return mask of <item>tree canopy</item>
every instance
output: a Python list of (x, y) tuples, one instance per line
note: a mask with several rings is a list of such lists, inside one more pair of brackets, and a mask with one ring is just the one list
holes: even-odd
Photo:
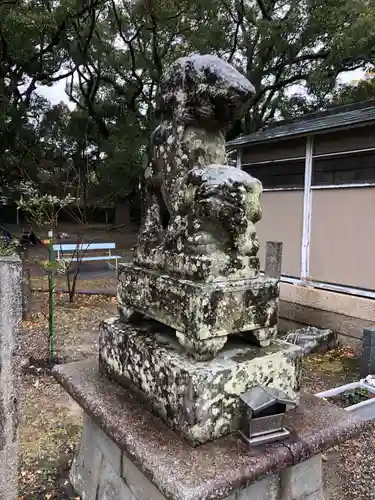
[[(49, 192), (58, 193), (79, 186), (79, 197), (85, 204), (104, 199), (108, 202), (127, 196), (134, 189), (157, 113), (159, 85), (164, 69), (176, 58), (193, 52), (213, 53), (232, 63), (249, 78), (256, 90), (249, 114), (229, 132), (229, 137), (256, 130), (279, 118), (293, 116), (312, 109), (321, 109), (332, 103), (350, 102), (373, 96), (373, 78), (356, 85), (337, 86), (337, 78), (342, 72), (373, 67), (375, 40), (375, 0), (201, 0), (197, 2), (163, 0), (0, 0), (0, 195), (12, 192), (23, 181), (31, 181)], [(59, 80), (64, 80), (72, 106), (50, 104), (37, 93), (39, 85), (52, 85)]]

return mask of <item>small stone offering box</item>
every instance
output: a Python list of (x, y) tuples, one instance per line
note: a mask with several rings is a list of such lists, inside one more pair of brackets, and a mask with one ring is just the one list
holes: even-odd
[[(281, 244), (269, 244), (264, 277), (259, 274), (258, 243), (255, 225), (261, 217), (261, 182), (245, 172), (227, 165), (224, 132), (249, 109), (254, 89), (250, 82), (234, 68), (217, 57), (195, 55), (179, 59), (166, 70), (161, 86), (160, 122), (152, 135), (149, 158), (142, 176), (142, 221), (132, 263), (120, 265), (118, 277), (118, 317), (104, 320), (100, 326), (99, 359), (57, 367), (54, 375), (86, 412), (81, 445), (71, 470), (71, 483), (84, 500), (324, 500), (320, 454), (326, 448), (359, 433), (362, 423), (347, 413), (310, 395), (300, 393), (302, 350), (298, 347), (277, 339)], [(279, 412), (272, 415), (258, 413), (259, 405), (246, 412), (241, 404), (250, 402), (254, 391), (273, 396), (271, 403)]]

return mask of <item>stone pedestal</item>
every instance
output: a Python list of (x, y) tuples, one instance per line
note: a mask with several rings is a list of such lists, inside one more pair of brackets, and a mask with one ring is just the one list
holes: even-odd
[(120, 312), (125, 318), (129, 318), (129, 311), (136, 311), (169, 326), (179, 332), (179, 339), (188, 351), (190, 343), (192, 353), (201, 353), (201, 358), (212, 358), (225, 344), (227, 335), (240, 332), (263, 347), (268, 345), (276, 335), (279, 289), (279, 280), (271, 278), (254, 278), (218, 281), (219, 282), (203, 282), (181, 279), (162, 273), (139, 267), (131, 263), (119, 265), (118, 299)]
[(311, 395), (302, 393), (299, 407), (286, 414), (286, 427), (291, 430), (291, 436), (283, 442), (250, 449), (234, 434), (194, 448), (180, 438), (142, 405), (125, 389), (115, 384), (99, 373), (97, 360), (88, 360), (55, 367), (54, 372), (56, 378), (85, 411), (85, 417), (81, 445), (73, 464), (70, 477), (74, 487), (83, 500), (203, 500), (323, 500), (321, 461), (320, 455), (324, 450), (359, 434), (364, 422), (348, 412)]
[(19, 414), (19, 367), (16, 357), (19, 331), (22, 314), (22, 275), (21, 262), (18, 257), (1, 257), (0, 258), (0, 500), (18, 500), (18, 459), (19, 447), (18, 436)]
[[(73, 462), (70, 474), (70, 480), (75, 490), (83, 500), (95, 499), (100, 500), (168, 500), (166, 496), (156, 487), (134, 463), (97, 425), (91, 418), (85, 415), (82, 436), (79, 450)], [(224, 498), (226, 500), (324, 500), (323, 489), (321, 455), (319, 454), (302, 463), (285, 469), (279, 473), (272, 474)], [(181, 498), (192, 498), (186, 495)]]
[(120, 322), (117, 318), (102, 322), (100, 329), (99, 354), (102, 369), (111, 378), (132, 389), (146, 403), (170, 426), (194, 445), (218, 438), (239, 429), (239, 396), (258, 384), (265, 386), (269, 385), (282, 391), (298, 404), (302, 352), (300, 348), (276, 339), (269, 347), (259, 347), (246, 343), (239, 337), (231, 336), (224, 348), (213, 360), (198, 362), (187, 355), (176, 339), (174, 331), (154, 321), (145, 322), (135, 325)]

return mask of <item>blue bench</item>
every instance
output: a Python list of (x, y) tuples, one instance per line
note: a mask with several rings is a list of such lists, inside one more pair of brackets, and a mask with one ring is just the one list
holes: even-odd
[[(106, 262), (115, 260), (116, 270), (118, 266), (118, 260), (122, 258), (120, 255), (112, 255), (111, 250), (113, 250), (117, 247), (115, 243), (83, 243), (81, 244), (53, 244), (53, 250), (57, 253), (56, 260), (60, 262), (71, 262), (75, 261), (80, 262), (107, 261)], [(108, 251), (103, 255), (88, 255), (91, 251), (99, 252), (97, 251)]]

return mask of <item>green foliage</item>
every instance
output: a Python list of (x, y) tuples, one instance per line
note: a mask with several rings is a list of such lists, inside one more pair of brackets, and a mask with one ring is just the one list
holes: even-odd
[(342, 396), (343, 401), (348, 405), (346, 406), (351, 406), (360, 402), (365, 401), (369, 398), (367, 389), (357, 388), (356, 389), (344, 392)]
[[(112, 96), (113, 110), (122, 104), (123, 113), (131, 114), (139, 124), (138, 131), (152, 130), (155, 109), (158, 101), (157, 89), (164, 69), (175, 58), (192, 52), (215, 53), (237, 66), (253, 83), (256, 90), (251, 111), (242, 127), (237, 124), (231, 136), (241, 130), (248, 132), (256, 130), (275, 119), (294, 112), (297, 103), (290, 103), (290, 88), (297, 84), (303, 87), (305, 93), (312, 96), (311, 102), (305, 98), (300, 99), (306, 109), (319, 106), (334, 88), (338, 74), (371, 64), (375, 38), (375, 26), (374, 22), (375, 0), (297, 0), (292, 2), (261, 0), (207, 0), (194, 3), (187, 1), (146, 0), (133, 3), (127, 2), (122, 3), (112, 2), (103, 12), (79, 70), (79, 84), (72, 88), (71, 96), (87, 109), (107, 138), (112, 134), (103, 103), (103, 94)], [(84, 37), (78, 33), (78, 39), (82, 40), (77, 46), (84, 45)]]
[[(248, 77), (256, 89), (250, 113), (228, 133), (228, 138), (256, 130), (281, 117), (290, 117), (335, 103), (345, 103), (373, 96), (374, 84), (371, 78), (357, 85), (337, 86), (337, 76), (344, 71), (373, 66), (375, 41), (375, 0), (201, 0), (197, 1), (143, 0), (118, 2), (114, 0), (66, 0), (59, 2), (48, 0), (11, 0), (0, 4), (0, 50), (2, 57), (0, 68), (0, 198), (5, 195), (18, 199), (20, 181), (30, 181), (37, 185), (40, 193), (63, 198), (69, 193), (80, 200), (80, 209), (84, 214), (88, 206), (112, 203), (134, 192), (147, 147), (149, 136), (154, 127), (159, 98), (158, 89), (165, 67), (178, 57), (196, 52), (217, 54), (233, 64)], [(66, 79), (68, 93), (74, 106), (73, 110), (62, 104), (52, 106), (36, 94), (37, 85), (51, 85), (60, 79)]]
[(62, 2), (53, 2), (49, 0), (12, 0), (0, 3), (0, 52), (1, 56), (0, 71), (0, 196), (9, 198), (11, 191), (22, 180), (29, 177), (29, 168), (32, 176), (37, 168), (38, 156), (34, 150), (38, 137), (38, 121), (41, 113), (45, 112), (46, 103), (36, 95), (35, 90), (39, 84), (50, 85), (71, 73), (70, 64), (70, 44), (74, 37), (73, 29), (76, 23), (101, 6), (101, 0), (90, 0), (83, 2), (79, 0), (66, 0)]
[(64, 208), (75, 203), (77, 201), (73, 196), (69, 194), (62, 198), (48, 194), (41, 194), (38, 189), (30, 185), (24, 185), (23, 190), (23, 196), (17, 202), (17, 207), (25, 213), (30, 221), (36, 224), (40, 227), (47, 226), (50, 228), (56, 228), (57, 226), (59, 212)]
[(375, 99), (375, 78), (372, 74), (367, 76), (363, 79), (359, 81), (341, 85), (336, 89), (332, 96), (331, 104), (340, 105), (345, 105), (368, 100)]
[(48, 273), (52, 272), (54, 274), (65, 274), (66, 270), (65, 267), (64, 262), (60, 261), (54, 261), (50, 262), (49, 260), (38, 260), (37, 262), (42, 269)]

